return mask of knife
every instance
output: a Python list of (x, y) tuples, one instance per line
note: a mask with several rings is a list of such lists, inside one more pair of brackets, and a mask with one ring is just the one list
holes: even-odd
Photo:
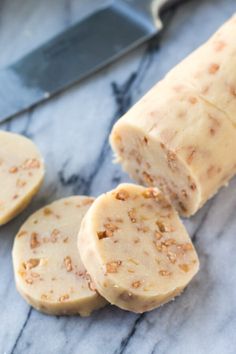
[(110, 63), (128, 51), (157, 34), (162, 28), (160, 14), (163, 9), (172, 5), (181, 0), (113, 0), (105, 6), (100, 7), (92, 14), (80, 21), (38, 48), (11, 65), (0, 70), (0, 122), (18, 114), (45, 100)]

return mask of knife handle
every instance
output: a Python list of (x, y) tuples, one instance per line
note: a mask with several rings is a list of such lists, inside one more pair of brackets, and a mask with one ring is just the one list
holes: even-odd
[[(185, 0), (149, 0), (151, 12), (155, 24), (158, 28), (162, 28), (163, 26), (162, 19), (161, 21), (161, 16), (162, 12), (163, 12), (180, 3), (184, 1)], [(142, 0), (137, 0), (140, 1)]]
[(152, 0), (152, 1), (150, 0), (151, 4), (151, 10), (153, 14), (154, 18), (156, 15), (160, 16), (160, 13), (163, 11), (167, 10), (176, 5), (185, 1), (187, 0)]
[(166, 10), (175, 5), (183, 1), (184, 0), (125, 0), (125, 2), (135, 8), (139, 11), (144, 15), (145, 14), (148, 19), (151, 20), (154, 25), (160, 30), (163, 26), (160, 16), (161, 12)]

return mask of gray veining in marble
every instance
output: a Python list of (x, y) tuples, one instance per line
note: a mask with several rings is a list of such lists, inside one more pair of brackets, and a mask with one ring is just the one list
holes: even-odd
[[(21, 133), (33, 139), (44, 155), (47, 167), (46, 179), (42, 189), (29, 208), (12, 222), (0, 229), (0, 354), (122, 354), (206, 354), (236, 354), (236, 266), (235, 262), (236, 246), (236, 193), (236, 179), (232, 180), (228, 188), (222, 189), (200, 212), (185, 223), (195, 243), (201, 262), (200, 272), (181, 297), (157, 310), (141, 315), (132, 314), (110, 306), (98, 311), (88, 318), (74, 317), (70, 318), (45, 316), (31, 309), (16, 292), (12, 273), (11, 250), (14, 237), (20, 225), (32, 211), (54, 199), (72, 194), (84, 194), (97, 195), (128, 179), (118, 166), (111, 163), (112, 156), (107, 139), (112, 124), (123, 113), (175, 64), (203, 41), (236, 10), (236, 0), (194, 0), (186, 3), (168, 15), (168, 24), (159, 41), (154, 40), (130, 53), (114, 64), (42, 105), (2, 125), (1, 129)], [(0, 0), (0, 68), (10, 63), (91, 11), (99, 0), (43, 0), (39, 1), (25, 0)]]

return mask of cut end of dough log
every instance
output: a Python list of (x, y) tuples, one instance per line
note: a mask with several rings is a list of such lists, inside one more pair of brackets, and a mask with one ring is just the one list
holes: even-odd
[(24, 209), (25, 209), (39, 189), (43, 181), (45, 171), (43, 158), (34, 143), (29, 139), (17, 134), (1, 131), (0, 132), (0, 178), (2, 187), (0, 191), (0, 226), (8, 222), (16, 216)]
[(111, 138), (111, 143), (117, 157), (116, 161), (120, 162), (123, 168), (129, 175), (132, 178), (142, 185), (153, 187), (158, 186), (162, 191), (171, 201), (181, 215), (186, 216), (193, 214), (198, 207), (201, 192), (195, 179), (191, 174), (188, 168), (175, 151), (168, 148), (161, 140), (157, 140), (153, 137), (145, 133), (140, 129), (128, 123), (120, 121), (114, 128)]
[(92, 203), (94, 198), (75, 196), (59, 200), (41, 209), (32, 215), (23, 225), (16, 236), (13, 251), (13, 259), (15, 278), (18, 291), (28, 303), (38, 310), (48, 314), (57, 315), (72, 315), (79, 314), (82, 316), (88, 316), (94, 310), (104, 306), (106, 302), (97, 292), (93, 282), (83, 265), (79, 257), (77, 247), (77, 236), (82, 219)]
[(157, 188), (148, 188), (131, 184), (121, 184), (114, 190), (98, 197), (91, 207), (83, 220), (78, 238), (80, 257), (93, 280), (99, 293), (111, 303), (123, 309), (139, 313), (151, 310), (167, 302), (181, 293), (197, 272), (199, 268), (199, 261), (193, 245), (175, 210)]
[(224, 113), (198, 96), (196, 90), (175, 80), (164, 80), (159, 83), (139, 102), (114, 125), (110, 138), (110, 142), (118, 160), (122, 165), (125, 171), (133, 178), (143, 185), (159, 187), (169, 198), (181, 216), (189, 216), (193, 214), (229, 180), (236, 173), (236, 160), (234, 152), (236, 148), (235, 130), (231, 122)]

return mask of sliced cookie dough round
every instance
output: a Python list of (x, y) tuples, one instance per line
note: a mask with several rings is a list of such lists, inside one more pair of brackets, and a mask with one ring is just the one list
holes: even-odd
[(98, 197), (89, 210), (82, 222), (78, 238), (79, 250), (82, 261), (92, 278), (99, 293), (111, 303), (123, 309), (139, 313), (153, 309), (174, 298), (185, 288), (199, 269), (198, 257), (189, 237), (176, 212), (158, 189), (154, 188), (147, 188), (132, 184), (121, 184), (116, 189)]
[(0, 183), (2, 187), (0, 191), (0, 225), (5, 224), (21, 212), (30, 202), (33, 197), (38, 191), (42, 183), (44, 176), (44, 163), (41, 155), (34, 143), (29, 139), (17, 134), (1, 131), (0, 132)]
[(106, 301), (98, 294), (90, 277), (83, 265), (80, 259), (77, 248), (77, 237), (82, 219), (92, 203), (94, 199), (89, 197), (75, 196), (59, 200), (43, 208), (31, 215), (21, 228), (16, 236), (13, 249), (13, 261), (16, 284), (18, 290), (25, 300), (35, 308), (40, 311), (50, 314), (57, 315), (68, 315), (79, 314), (82, 316), (88, 316), (92, 311), (105, 305)]

